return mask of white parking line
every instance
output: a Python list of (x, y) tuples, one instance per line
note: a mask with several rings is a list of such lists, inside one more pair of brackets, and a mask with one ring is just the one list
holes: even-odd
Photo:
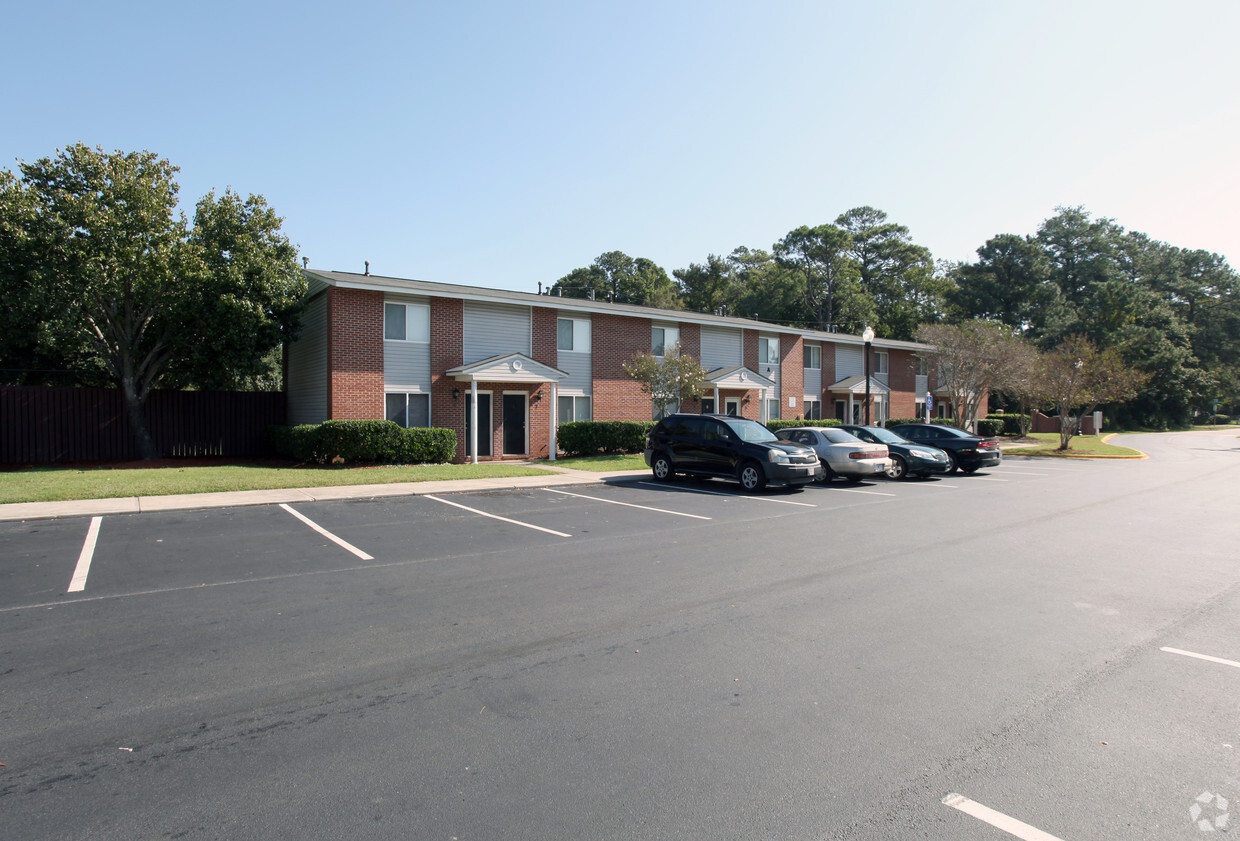
[(943, 488), (956, 489), (960, 487), (958, 486), (943, 484), (940, 479), (935, 481), (927, 482), (910, 481), (906, 482), (901, 482), (901, 487), (922, 487)]
[(655, 512), (704, 520), (710, 520), (713, 518), (704, 516), (641, 505), (614, 500), (567, 492), (554, 488), (545, 488), (547, 491), (573, 497), (597, 501)]
[(986, 476), (974, 476), (970, 481), (982, 481), (1003, 482), (1007, 482), (1011, 480), (994, 477)]
[(1211, 662), (1230, 666), (1240, 668), (1240, 662), (1220, 658), (1216, 657), (1173, 648), (1168, 647), (1164, 647), (1159, 650), (1166, 652), (1203, 660)]
[(955, 793), (951, 793), (942, 798), (942, 803), (963, 812), (1024, 841), (1062, 841), (1060, 839), (1025, 823)]
[(837, 492), (886, 496), (890, 497), (898, 495), (892, 493), (872, 491), (854, 488), (833, 488), (831, 492)]
[[(806, 507), (818, 507), (814, 504), (775, 499), (762, 496), (753, 496), (700, 489), (681, 487), (674, 490), (681, 492), (695, 493), (770, 502)], [(667, 485), (650, 482), (639, 482), (638, 484), (670, 490)]]
[(278, 506), (285, 510), (303, 522), (315, 531), (363, 560), (373, 560), (373, 557), (326, 530), (286, 504), (282, 503)]
[(79, 592), (84, 590), (96, 546), (102, 518), (101, 516), (96, 516), (91, 519), (86, 538), (67, 592)]
[(566, 538), (572, 537), (572, 535), (492, 514), (432, 495), (426, 495), (424, 498), (440, 502), (482, 516)]

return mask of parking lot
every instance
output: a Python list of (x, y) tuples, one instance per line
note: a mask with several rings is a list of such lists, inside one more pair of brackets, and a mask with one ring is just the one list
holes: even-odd
[(1185, 838), (1229, 828), (1229, 797), (1240, 797), (1240, 621), (1234, 520), (1240, 452), (1221, 436), (1151, 436), (1151, 461), (1044, 461), (1016, 458), (975, 475), (746, 494), (727, 482), (634, 479), (607, 484), (0, 523), (0, 763), (0, 805), (21, 837), (341, 837), (519, 838)]

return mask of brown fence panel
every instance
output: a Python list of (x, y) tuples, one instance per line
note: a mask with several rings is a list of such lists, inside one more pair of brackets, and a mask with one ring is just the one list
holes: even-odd
[[(134, 459), (139, 456), (117, 389), (0, 386), (0, 463), (12, 464)], [(205, 456), (251, 457), (267, 455), (264, 432), (269, 426), (285, 424), (285, 398), (282, 392), (204, 392), (154, 391), (149, 395), (145, 410), (148, 427), (161, 457)]]

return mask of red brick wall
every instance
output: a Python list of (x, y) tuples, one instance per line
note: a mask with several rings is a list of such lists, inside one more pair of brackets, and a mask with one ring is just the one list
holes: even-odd
[(640, 385), (625, 372), (622, 366), (640, 352), (651, 352), (651, 319), (600, 313), (592, 315), (592, 336), (593, 420), (651, 420), (652, 406), (649, 396), (643, 393)]
[(889, 417), (894, 418), (917, 418), (916, 405), (916, 360), (913, 351), (889, 349), (889, 376), (890, 398)]
[[(756, 330), (743, 329), (742, 334), (742, 351), (743, 365), (751, 371), (761, 373), (759, 364), (758, 341), (759, 334)], [(761, 392), (757, 388), (742, 393), (741, 416), (757, 421), (761, 419)], [(734, 392), (728, 396), (735, 396)]]
[(557, 367), (558, 353), (558, 315), (555, 309), (540, 307), (533, 307), (532, 312), (532, 339), (531, 343), (532, 357), (537, 361), (553, 367)]
[(381, 419), (385, 417), (383, 364), (384, 360), (383, 341), (384, 319), (383, 297), (382, 292), (329, 287), (328, 295), (328, 417), (332, 419)]
[[(784, 334), (780, 337), (781, 347), (780, 386), (781, 395), (780, 407), (780, 418), (803, 418), (805, 409), (803, 402), (804, 392), (804, 337)], [(789, 397), (795, 397), (796, 407), (788, 407)]]
[[(701, 328), (699, 324), (680, 323), (679, 327), (680, 333), (680, 351), (683, 356), (690, 357), (701, 362)], [(684, 400), (680, 406), (681, 411), (693, 413), (701, 413), (701, 398)], [(713, 389), (708, 392), (704, 391), (704, 397), (713, 394)]]
[[(435, 427), (454, 429), (457, 433), (457, 461), (465, 459), (465, 410), (470, 384), (453, 380), (442, 373), (462, 364), (463, 320), (463, 301), (456, 299), (432, 298), (430, 302), (430, 352), (432, 404), (432, 422)], [(459, 390), (459, 397), (452, 399), (453, 389)]]

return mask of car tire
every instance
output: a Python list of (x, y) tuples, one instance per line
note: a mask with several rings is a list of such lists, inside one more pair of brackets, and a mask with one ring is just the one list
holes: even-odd
[(818, 482), (822, 484), (830, 484), (836, 477), (836, 475), (828, 463), (824, 460), (820, 459), (820, 464), (823, 469), (823, 477)]
[(652, 474), (657, 481), (664, 482), (669, 482), (674, 480), (675, 476), (672, 464), (669, 457), (666, 454), (660, 453), (654, 456), (651, 464)]
[(971, 465), (960, 468), (963, 473), (967, 474), (973, 474), (979, 469), (980, 465)]
[(907, 464), (902, 457), (894, 455), (891, 458), (891, 464), (885, 472), (887, 477), (894, 480), (898, 480), (908, 478)]
[(956, 457), (950, 452), (946, 452), (949, 467), (946, 474), (953, 474), (957, 472), (958, 468), (958, 463)]
[(763, 490), (766, 485), (766, 477), (761, 465), (753, 461), (747, 461), (742, 464), (738, 472), (738, 479), (743, 489), (747, 492), (757, 492)]

